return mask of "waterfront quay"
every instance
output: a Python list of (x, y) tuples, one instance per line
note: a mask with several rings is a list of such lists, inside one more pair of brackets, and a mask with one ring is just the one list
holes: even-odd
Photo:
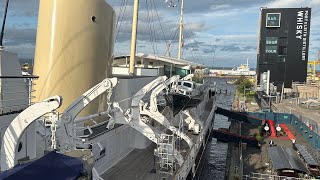
[(307, 105), (303, 104), (297, 104), (297, 100), (295, 99), (285, 99), (280, 103), (272, 103), (272, 104), (271, 108), (273, 112), (279, 112), (290, 113), (294, 114), (299, 117), (302, 121), (309, 125), (310, 128), (314, 128), (314, 131), (318, 133), (319, 134), (320, 133), (318, 129), (318, 128), (320, 124), (320, 107), (307, 107)]
[[(257, 138), (258, 134), (261, 138), (257, 147), (250, 147), (246, 144), (241, 142), (237, 143), (229, 143), (227, 158), (227, 169), (225, 179), (283, 179), (287, 176), (297, 179), (308, 179), (315, 178), (319, 172), (320, 156), (318, 149), (320, 149), (318, 130), (316, 126), (312, 125), (313, 121), (319, 124), (320, 117), (318, 108), (308, 108), (303, 104), (297, 105), (294, 100), (285, 99), (280, 103), (271, 105), (274, 112), (263, 113), (259, 112), (250, 112), (250, 110), (258, 111), (256, 103), (245, 103), (247, 112), (238, 112), (239, 108), (233, 104), (233, 112), (240, 114), (238, 118), (233, 117), (228, 119), (231, 121), (229, 132), (236, 133), (242, 136)], [(238, 104), (240, 100), (236, 95), (234, 99), (234, 104)], [(278, 126), (282, 129), (279, 131), (275, 130), (271, 131), (272, 128), (276, 129)], [(295, 147), (303, 147), (303, 152)], [(268, 123), (269, 131), (264, 130)], [(268, 120), (272, 120), (272, 127)], [(246, 116), (241, 118), (241, 114)], [(309, 159), (305, 156), (312, 157)]]

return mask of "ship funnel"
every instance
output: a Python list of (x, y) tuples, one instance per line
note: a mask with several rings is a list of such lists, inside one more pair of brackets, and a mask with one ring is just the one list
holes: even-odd
[[(34, 74), (39, 76), (34, 89), (35, 101), (40, 101), (54, 95), (59, 95), (63, 97), (63, 104), (59, 110), (61, 112), (79, 96), (86, 91), (106, 78), (111, 76), (113, 56), (114, 37), (113, 37), (115, 18), (115, 13), (111, 6), (106, 3), (105, 0), (40, 0), (36, 45), (35, 56)], [(106, 104), (105, 100), (102, 96), (86, 108), (80, 115), (88, 115), (104, 109)]]

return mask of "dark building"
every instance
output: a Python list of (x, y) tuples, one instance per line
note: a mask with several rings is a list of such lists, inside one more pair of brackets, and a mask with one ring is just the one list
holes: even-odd
[(270, 70), (270, 82), (277, 86), (279, 90), (284, 82), (285, 87), (291, 87), (292, 82), (306, 82), (308, 57), (310, 27), (311, 17), (311, 8), (261, 8), (259, 38), (257, 60), (257, 78), (259, 84), (260, 80), (260, 74), (269, 70)]

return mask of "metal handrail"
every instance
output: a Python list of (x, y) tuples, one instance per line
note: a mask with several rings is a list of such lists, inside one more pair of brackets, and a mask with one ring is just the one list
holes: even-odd
[(29, 106), (29, 103), (25, 104), (15, 105), (10, 106), (0, 107), (0, 109), (6, 109), (14, 107), (27, 106)]
[(13, 91), (9, 92), (0, 92), (0, 94), (11, 94), (22, 93), (26, 93), (35, 92), (35, 90), (30, 90), (32, 91), (23, 91), (11, 92)]
[(23, 86), (29, 87), (37, 84), (34, 83), (30, 84), (13, 83), (9, 83), (12, 85), (1, 85), (0, 87), (10, 87)]
[(14, 99), (0, 100), (0, 102), (8, 102), (18, 100), (26, 100), (30, 99), (28, 100), (36, 98), (34, 97), (36, 96), (31, 96), (27, 98), (20, 98)]

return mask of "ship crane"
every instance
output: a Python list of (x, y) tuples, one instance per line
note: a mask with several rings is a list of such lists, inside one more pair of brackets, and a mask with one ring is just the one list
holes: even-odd
[[(163, 133), (163, 132), (150, 125), (149, 117), (159, 122), (163, 124), (167, 127), (172, 127), (165, 119), (159, 120), (155, 119), (162, 117), (155, 117), (151, 115), (147, 109), (148, 104), (141, 99), (148, 93), (166, 81), (168, 77), (160, 76), (145, 86), (133, 96), (134, 98), (132, 99), (131, 108), (125, 111), (120, 107), (118, 103), (113, 103), (113, 107), (119, 110), (113, 112), (111, 115), (113, 118), (109, 122), (108, 127), (112, 127), (114, 123), (115, 124), (127, 124), (141, 133), (150, 140), (156, 144), (160, 143), (159, 139)], [(184, 161), (182, 156), (178, 150), (171, 149), (174, 151), (173, 156), (177, 161), (180, 166), (182, 165)], [(176, 78), (175, 75), (172, 79)], [(153, 99), (150, 100), (153, 101)]]
[[(118, 78), (107, 78), (84, 93), (66, 108), (60, 117), (56, 109), (60, 107), (62, 103), (62, 98), (58, 96), (53, 97), (31, 106), (26, 109), (15, 118), (9, 126), (4, 136), (4, 141), (1, 149), (2, 153), (1, 166), (2, 170), (6, 170), (13, 167), (17, 164), (16, 153), (18, 144), (24, 132), (32, 122), (38, 120), (48, 113), (49, 119), (42, 119), (51, 126), (51, 145), (52, 149), (57, 149), (63, 153), (79, 149), (91, 149), (93, 145), (85, 142), (84, 138), (89, 136), (92, 132), (90, 126), (84, 127), (78, 124), (96, 117), (105, 116), (109, 117), (107, 128), (113, 127), (114, 124), (127, 124), (141, 133), (146, 137), (158, 145), (155, 155), (160, 152), (166, 147), (168, 153), (173, 155), (172, 160), (167, 160), (167, 163), (174, 164), (174, 158), (181, 167), (184, 162), (184, 159), (180, 152), (175, 149), (175, 138), (169, 138), (170, 142), (163, 142), (161, 138), (169, 135), (152, 125), (151, 122), (156, 121), (175, 134), (180, 137), (192, 148), (194, 144), (190, 138), (185, 133), (173, 126), (171, 122), (158, 110), (158, 100), (159, 94), (165, 90), (168, 92), (177, 92), (178, 88), (179, 76), (174, 76), (168, 79), (166, 76), (160, 76), (139, 90), (132, 98), (131, 107), (125, 111), (121, 108), (117, 102), (111, 103), (112, 90), (118, 83)], [(106, 101), (109, 107), (106, 111), (84, 117), (76, 117), (80, 112), (96, 98), (105, 92), (107, 95)], [(185, 119), (185, 123), (194, 125), (196, 121), (202, 127), (203, 125), (195, 113), (192, 114), (187, 110), (180, 112), (180, 118), (184, 115), (189, 116)], [(82, 131), (86, 129), (91, 133), (88, 135), (78, 135), (78, 130)], [(149, 101), (142, 100), (147, 93), (151, 93)], [(181, 80), (187, 81), (193, 77), (189, 75)], [(171, 114), (170, 118), (174, 117)]]
[(62, 102), (62, 98), (59, 96), (54, 96), (43, 101), (42, 102), (36, 103), (30, 106), (20, 113), (10, 124), (6, 130), (3, 139), (1, 146), (1, 171), (4, 171), (14, 167), (17, 163), (17, 158), (18, 142), (20, 142), (23, 134), (28, 127), (35, 121), (44, 115), (50, 113), (56, 114), (55, 110), (61, 106)]
[[(70, 105), (66, 109), (63, 113), (61, 120), (61, 127), (59, 133), (59, 138), (61, 142), (61, 149), (63, 152), (71, 150), (83, 144), (81, 138), (77, 138), (77, 132), (75, 128), (76, 124), (80, 123), (98, 116), (108, 115), (110, 111), (110, 98), (112, 94), (112, 90), (117, 84), (117, 78), (107, 78), (95, 86), (90, 89), (79, 97)], [(107, 92), (107, 98), (106, 100), (109, 105), (107, 111), (85, 117), (75, 118), (87, 105), (104, 92)], [(89, 132), (92, 132), (90, 128), (88, 127)]]
[[(18, 115), (10, 124), (5, 132), (1, 149), (1, 170), (3, 171), (14, 167), (17, 163), (16, 155), (19, 143), (23, 134), (30, 124), (41, 118), (48, 113), (50, 115), (47, 121), (51, 123), (52, 136), (51, 138), (52, 144), (52, 148), (61, 147), (59, 150), (62, 152), (71, 151), (84, 144), (81, 138), (76, 136), (76, 124), (92, 118), (104, 115), (108, 115), (110, 112), (110, 108), (105, 112), (83, 117), (77, 119), (76, 117), (87, 105), (104, 92), (108, 91), (107, 100), (109, 104), (113, 86), (114, 87), (117, 83), (117, 78), (107, 78), (83, 94), (68, 107), (64, 112), (61, 118), (60, 118), (55, 110), (61, 106), (62, 102), (62, 98), (59, 96), (55, 96), (38, 103), (33, 104)], [(58, 147), (56, 143), (56, 135), (59, 143)], [(58, 133), (55, 132), (58, 125)]]

